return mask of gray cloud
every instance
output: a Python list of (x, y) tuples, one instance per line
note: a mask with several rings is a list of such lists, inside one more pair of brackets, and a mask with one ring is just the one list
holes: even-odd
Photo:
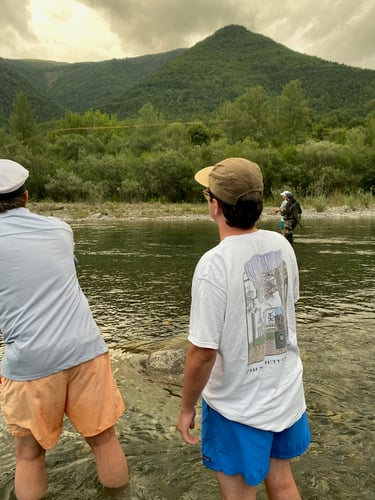
[[(191, 46), (228, 24), (239, 24), (255, 32), (268, 36), (294, 50), (341, 63), (375, 69), (375, 4), (371, 0), (301, 0), (297, 1), (263, 0), (167, 0), (74, 0), (100, 15), (115, 36), (110, 40), (99, 32), (97, 37), (98, 43), (96, 48), (89, 43), (79, 43), (80, 32), (71, 35), (77, 39), (75, 52), (70, 54), (68, 44), (65, 48), (66, 60), (94, 60), (100, 58), (127, 57), (160, 52)], [(43, 33), (34, 34), (31, 30), (29, 7), (33, 0), (2, 0), (0, 19), (4, 27), (0, 34), (0, 55), (3, 47), (9, 55), (4, 57), (31, 57), (44, 58)], [(118, 39), (118, 52), (115, 56), (109, 49)], [(49, 0), (48, 7), (62, 6), (59, 0)], [(64, 45), (61, 41), (58, 54), (63, 53)], [(63, 5), (71, 4), (66, 0)]]
[(343, 4), (341, 9), (333, 13), (337, 20), (334, 25), (330, 24), (328, 19), (323, 24), (323, 30), (318, 28), (320, 20), (316, 19), (314, 27), (308, 35), (308, 40), (307, 51), (310, 53), (324, 54), (324, 58), (334, 61), (344, 62), (348, 64), (366, 67), (364, 66), (375, 68), (375, 4), (366, 0), (357, 0), (355, 10), (348, 8), (348, 2), (335, 2)]
[(158, 0), (151, 2), (147, 0), (130, 0), (126, 1), (116, 0), (79, 0), (84, 4), (101, 12), (121, 40), (125, 53), (131, 51), (137, 54), (156, 53), (183, 47), (188, 47), (209, 35), (221, 27), (234, 22), (238, 23), (241, 17), (238, 9), (233, 8), (235, 3), (230, 0), (205, 1), (199, 0), (184, 1), (166, 0)]
[(188, 47), (228, 24), (240, 24), (255, 32), (261, 33), (295, 50), (326, 59), (348, 64), (375, 68), (375, 4), (366, 0), (317, 0), (300, 0), (296, 2), (280, 2), (280, 0), (193, 0), (189, 1), (163, 0), (79, 0), (83, 3), (101, 12), (120, 39), (125, 52), (133, 55), (160, 52), (182, 47)]
[(0, 12), (0, 23), (1, 27), (0, 34), (0, 56), (2, 47), (16, 47), (23, 44), (37, 41), (37, 38), (30, 28), (29, 24), (31, 17), (31, 15), (28, 9), (28, 1), (21, 1), (17, 3), (13, 0), (2, 0)]
[[(318, 56), (329, 60), (348, 64), (375, 68), (375, 32), (374, 28), (375, 22), (375, 4), (366, 0), (334, 0), (314, 2), (314, 7), (307, 15), (306, 1), (296, 3), (287, 12), (281, 23), (279, 32), (272, 30), (273, 37), (281, 41), (290, 47), (305, 53)], [(261, 29), (269, 30), (266, 19)]]

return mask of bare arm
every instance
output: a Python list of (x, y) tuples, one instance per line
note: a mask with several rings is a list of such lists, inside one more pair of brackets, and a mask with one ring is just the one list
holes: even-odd
[(188, 429), (193, 429), (195, 425), (195, 406), (209, 378), (211, 371), (216, 359), (217, 350), (202, 348), (190, 344), (186, 358), (184, 376), (183, 392), (182, 396), (181, 407), (177, 425), (177, 428), (181, 434), (182, 439), (189, 444), (195, 444), (199, 442), (198, 438), (191, 435)]

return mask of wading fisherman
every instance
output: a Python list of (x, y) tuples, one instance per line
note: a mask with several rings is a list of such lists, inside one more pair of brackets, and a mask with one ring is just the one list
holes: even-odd
[(285, 203), (280, 208), (280, 214), (284, 221), (284, 235), (287, 240), (293, 245), (293, 241), (294, 231), (298, 224), (300, 224), (301, 219), (302, 209), (299, 203), (295, 198), (294, 194), (290, 191), (286, 191), (281, 193), (284, 198)]
[(190, 343), (186, 358), (181, 406), (177, 427), (186, 443), (195, 444), (200, 441), (189, 432), (195, 425), (195, 407), (202, 393), (202, 459), (205, 466), (215, 471), (223, 500), (250, 500), (256, 498), (256, 486), (264, 481), (269, 498), (276, 499), (300, 500), (300, 496), (291, 470), (290, 459), (305, 453), (310, 441), (302, 377), (303, 369), (298, 347), (294, 305), (299, 297), (299, 275), (293, 248), (283, 236), (273, 231), (258, 230), (255, 225), (263, 210), (263, 178), (259, 166), (245, 158), (229, 158), (198, 171), (194, 179), (204, 187), (210, 216), (218, 226), (220, 243), (202, 256), (196, 267), (192, 283), (192, 297), (189, 332)]
[(2, 413), (9, 429), (15, 439), (16, 468), (15, 475), (15, 494), (19, 500), (37, 500), (47, 493), (47, 477), (45, 459), (46, 450), (55, 446), (62, 431), (64, 413), (68, 416), (75, 428), (86, 440), (94, 453), (99, 480), (104, 487), (113, 488), (124, 486), (128, 481), (127, 461), (115, 432), (114, 425), (125, 410), (124, 402), (112, 374), (108, 349), (94, 320), (87, 301), (79, 285), (75, 269), (73, 234), (69, 225), (59, 219), (32, 214), (26, 207), (28, 195), (25, 185), (29, 172), (20, 164), (8, 159), (0, 159), (0, 329), (4, 338), (5, 350), (0, 369)]

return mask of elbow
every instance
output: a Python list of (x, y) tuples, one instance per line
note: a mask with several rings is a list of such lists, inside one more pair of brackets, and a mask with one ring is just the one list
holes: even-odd
[(190, 344), (188, 352), (189, 357), (199, 360), (200, 364), (211, 364), (213, 365), (216, 359), (217, 351), (218, 350), (208, 348), (204, 348), (198, 347), (192, 344)]

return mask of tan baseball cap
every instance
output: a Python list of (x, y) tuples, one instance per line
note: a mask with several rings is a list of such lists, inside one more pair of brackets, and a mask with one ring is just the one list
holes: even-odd
[(212, 194), (222, 201), (231, 205), (235, 205), (238, 199), (244, 195), (253, 192), (263, 192), (263, 176), (259, 166), (255, 163), (244, 158), (237, 157), (228, 158), (219, 162), (215, 165), (206, 167), (198, 171), (195, 175), (195, 180), (200, 184), (209, 188)]

